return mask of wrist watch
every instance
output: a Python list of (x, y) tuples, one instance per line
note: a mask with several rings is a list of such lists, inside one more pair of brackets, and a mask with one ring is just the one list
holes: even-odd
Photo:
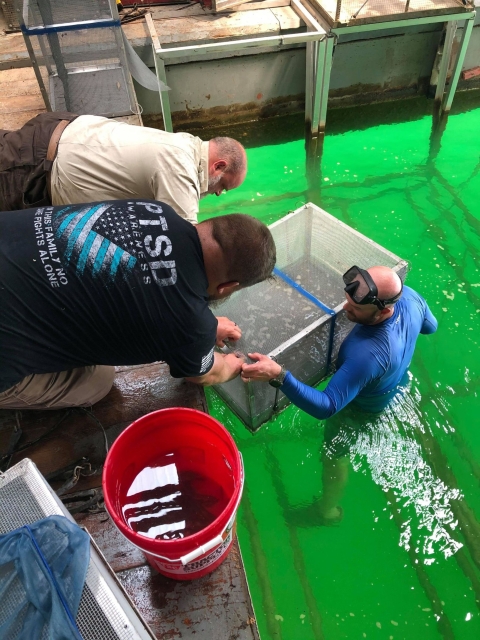
[(281, 365), (281, 370), (279, 374), (274, 378), (270, 380), (269, 381), (269, 385), (270, 385), (275, 388), (278, 388), (282, 386), (284, 382), (286, 375), (287, 371), (283, 365)]

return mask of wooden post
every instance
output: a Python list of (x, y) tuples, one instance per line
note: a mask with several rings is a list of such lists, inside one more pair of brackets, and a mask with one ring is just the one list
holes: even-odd
[(444, 40), (439, 66), (437, 83), (435, 95), (435, 101), (441, 103), (443, 98), (451, 55), (453, 42), (455, 36), (457, 24), (454, 20), (447, 23)]

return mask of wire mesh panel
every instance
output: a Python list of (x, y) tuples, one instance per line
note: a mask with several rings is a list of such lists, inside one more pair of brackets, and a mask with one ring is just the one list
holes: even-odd
[[(77, 615), (76, 621), (84, 640), (153, 640), (153, 636), (132, 606), (96, 548), (92, 546), (90, 553), (90, 561)], [(33, 462), (28, 459), (24, 459), (6, 472), (0, 474), (0, 536), (26, 524), (30, 524), (51, 515), (63, 515), (72, 520), (71, 516), (55, 495)], [(17, 579), (9, 592), (9, 598), (4, 598), (0, 603), (0, 622), (9, 615), (17, 602), (13, 597), (23, 592), (21, 582)]]
[[(216, 308), (216, 314), (234, 320), (242, 329), (242, 338), (232, 349), (245, 353), (260, 352), (275, 357), (298, 379), (308, 384), (316, 384), (328, 375), (337, 357), (340, 345), (353, 327), (346, 317), (343, 307), (345, 296), (342, 275), (354, 264), (362, 268), (381, 265), (393, 268), (404, 280), (406, 273), (407, 263), (313, 204), (309, 203), (270, 226), (277, 250), (276, 279), (238, 292)], [(283, 394), (266, 383), (243, 383), (239, 377), (227, 383), (215, 387), (216, 391), (251, 430), (255, 430), (288, 402)]]
[(136, 113), (136, 104), (132, 81), (128, 69), (119, 18), (114, 0), (84, 0), (78, 3), (65, 0), (14, 0), (21, 9), (22, 29), (30, 56), (33, 62), (42, 91), (49, 101), (52, 110), (57, 111), (65, 110), (79, 114), (91, 114), (111, 117)]
[[(245, 354), (249, 352), (272, 353), (281, 345), (307, 328), (329, 318), (325, 311), (317, 306), (284, 281), (279, 278), (275, 281), (266, 281), (236, 294), (219, 306), (217, 315), (226, 316), (238, 322), (243, 332), (242, 338), (235, 344), (235, 349)], [(215, 388), (247, 425), (256, 428), (271, 416), (275, 398), (275, 390), (268, 384), (245, 385), (239, 377), (225, 384)], [(294, 364), (292, 356), (292, 368)]]
[(27, 28), (42, 27), (47, 26), (103, 20), (110, 20), (112, 17), (112, 8), (109, 0), (83, 0), (80, 2), (71, 2), (71, 0), (27, 0), (22, 2), (22, 6), (23, 14)]
[(1, 0), (0, 5), (3, 11), (7, 27), (6, 31), (18, 31), (20, 28), (18, 16), (18, 13), (16, 12), (13, 0)]

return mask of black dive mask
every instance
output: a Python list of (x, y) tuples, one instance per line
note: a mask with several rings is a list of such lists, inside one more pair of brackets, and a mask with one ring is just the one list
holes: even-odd
[(350, 296), (355, 303), (361, 305), (372, 304), (376, 306), (379, 310), (383, 310), (388, 304), (393, 304), (402, 296), (403, 284), (402, 285), (402, 290), (395, 296), (389, 299), (380, 300), (378, 297), (378, 289), (368, 271), (353, 265), (343, 276), (345, 286), (344, 291)]

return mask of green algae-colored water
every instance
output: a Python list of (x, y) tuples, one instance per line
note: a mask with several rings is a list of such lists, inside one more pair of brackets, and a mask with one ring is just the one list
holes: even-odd
[(217, 199), (202, 200), (201, 217), (242, 210), (270, 223), (310, 200), (412, 264), (407, 283), (424, 295), (440, 324), (436, 335), (420, 336), (411, 369), (412, 383), (403, 403), (376, 423), (353, 439), (345, 467), (348, 477), (340, 503), (344, 516), (337, 526), (322, 526), (312, 505), (328, 487), (323, 488), (321, 453), (325, 424), (290, 406), (252, 436), (211, 390), (207, 395), (211, 412), (229, 428), (243, 454), (247, 482), (238, 521), (239, 538), (262, 640), (328, 640), (365, 638), (423, 640), (437, 639), (478, 640), (480, 636), (480, 431), (479, 419), (480, 219), (480, 108), (480, 97), (458, 98), (441, 138), (432, 135), (431, 103), (422, 99), (398, 104), (331, 112), (321, 167), (316, 177), (307, 181), (301, 117), (285, 118), (268, 125), (266, 141), (260, 124), (247, 131), (237, 127), (229, 133), (246, 141), (250, 174), (242, 187)]

